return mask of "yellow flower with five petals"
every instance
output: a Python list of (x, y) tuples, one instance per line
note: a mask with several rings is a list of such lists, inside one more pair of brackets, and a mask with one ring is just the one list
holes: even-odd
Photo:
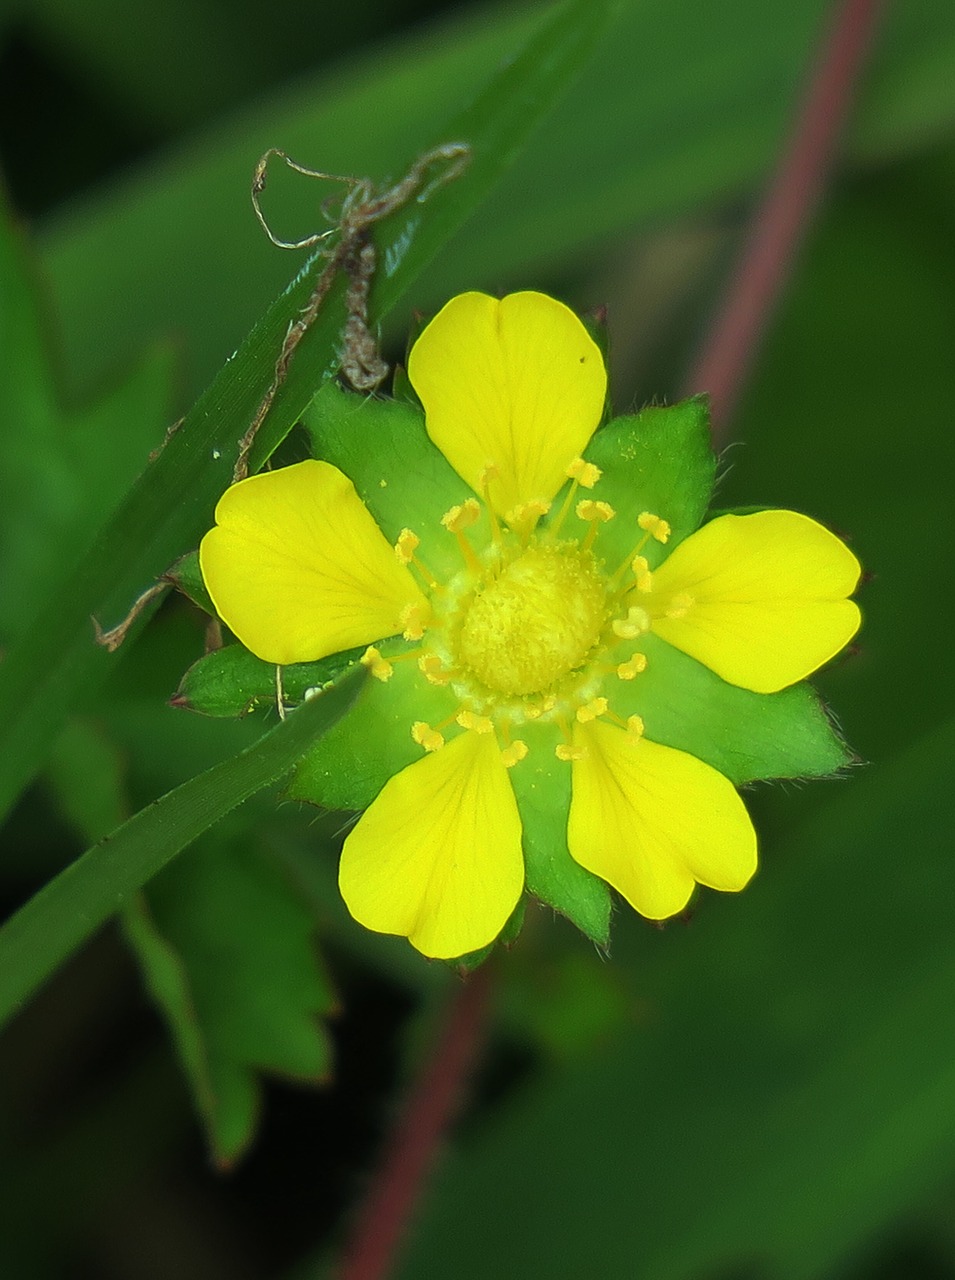
[(552, 298), (526, 291), (498, 300), (476, 292), (454, 297), (423, 331), (411, 351), (407, 373), (424, 409), (423, 428), (407, 405), (380, 409), (395, 419), (379, 443), (353, 434), (375, 418), (349, 406), (351, 443), (318, 420), (312, 432), (326, 456), (357, 459), (351, 478), (330, 460), (311, 460), (243, 480), (225, 493), (199, 552), (203, 577), (220, 616), (250, 651), (276, 665), (308, 662), (358, 646), (373, 677), (359, 706), (305, 763), (291, 793), (324, 803), (368, 808), (343, 843), (339, 886), (352, 915), (371, 930), (405, 936), (428, 957), (453, 958), (484, 947), (498, 936), (527, 888), (601, 938), (609, 910), (608, 883), (645, 916), (660, 920), (682, 911), (697, 883), (726, 892), (742, 889), (756, 870), (756, 835), (733, 782), (761, 775), (736, 740), (792, 718), (795, 738), (827, 734), (817, 707), (791, 688), (837, 653), (858, 629), (858, 560), (840, 540), (810, 518), (783, 509), (717, 516), (697, 530), (712, 483), (712, 456), (700, 433), (706, 414), (700, 400), (599, 426), (607, 398), (602, 352), (575, 315)]

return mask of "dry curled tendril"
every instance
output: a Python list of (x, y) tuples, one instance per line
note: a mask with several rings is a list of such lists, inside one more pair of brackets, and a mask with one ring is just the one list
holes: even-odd
[[(323, 253), (326, 260), (303, 309), (290, 324), (275, 364), (272, 380), (239, 444), (232, 483), (248, 476), (250, 454), (255, 438), (287, 376), (296, 348), (315, 321), (339, 271), (346, 273), (348, 284), (345, 300), (346, 319), (342, 335), (341, 374), (356, 391), (373, 392), (388, 374), (388, 366), (380, 357), (377, 341), (368, 326), (368, 296), (377, 265), (377, 252), (369, 228), (414, 199), (422, 203), (439, 187), (459, 176), (471, 159), (471, 147), (465, 142), (448, 142), (435, 147), (420, 155), (397, 183), (378, 190), (371, 179), (330, 174), (300, 165), (279, 148), (269, 148), (255, 166), (250, 195), (256, 217), (272, 243), (282, 249), (305, 249), (338, 235), (333, 248)], [(266, 186), (268, 163), (277, 156), (295, 171), (306, 176), (345, 185), (346, 191), (336, 213), (331, 196), (320, 207), (332, 226), (297, 241), (283, 241), (274, 235), (262, 213), (259, 198)], [(118, 649), (141, 612), (173, 583), (160, 578), (136, 599), (125, 618), (117, 626), (105, 631), (96, 618), (92, 619), (96, 642), (111, 651)], [(169, 430), (161, 447), (150, 458), (151, 462), (183, 420)]]

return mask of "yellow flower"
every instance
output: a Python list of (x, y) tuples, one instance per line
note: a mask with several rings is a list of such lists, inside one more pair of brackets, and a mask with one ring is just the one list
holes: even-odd
[[(428, 440), (407, 446), (406, 473), (396, 487), (409, 509), (386, 539), (367, 508), (378, 505), (393, 525), (387, 477), (378, 496), (365, 476), (364, 503), (350, 478), (330, 462), (313, 460), (243, 480), (225, 493), (199, 552), (203, 576), (219, 614), (243, 644), (270, 664), (298, 664), (361, 645), (373, 680), (358, 750), (330, 744), (314, 777), (331, 778), (337, 749), (342, 770), (363, 773), (362, 752), (382, 754), (386, 778), (343, 846), (340, 888), (353, 917), (372, 930), (405, 936), (427, 956), (451, 958), (479, 949), (497, 937), (523, 895), (527, 859), (530, 890), (552, 877), (569, 900), (598, 876), (649, 918), (662, 919), (682, 911), (697, 883), (727, 892), (742, 889), (756, 869), (756, 835), (733, 783), (708, 762), (656, 739), (676, 735), (666, 717), (701, 664), (716, 674), (712, 688), (763, 705), (830, 659), (855, 634), (861, 615), (850, 599), (861, 570), (849, 548), (812, 519), (784, 510), (721, 515), (694, 533), (709, 493), (696, 500), (650, 510), (631, 482), (636, 467), (645, 491), (685, 463), (635, 431), (596, 430), (605, 410), (606, 373), (602, 354), (579, 320), (561, 303), (529, 291), (499, 300), (474, 292), (455, 297), (424, 330), (410, 354), (408, 376), (423, 405)], [(540, 833), (558, 810), (567, 835), (549, 845)], [(457, 499), (437, 513), (428, 504), (436, 488)]]

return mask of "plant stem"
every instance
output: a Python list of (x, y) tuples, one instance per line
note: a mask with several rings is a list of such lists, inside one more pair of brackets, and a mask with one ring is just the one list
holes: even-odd
[(467, 1081), (480, 1050), (487, 1016), (491, 985), (490, 966), (486, 964), (465, 977), (452, 996), (444, 1020), (419, 1078), (415, 1081), (389, 1140), (357, 1219), (336, 1280), (381, 1280), (390, 1274), (402, 1236), (414, 1212), (440, 1144), (456, 1114)]
[(737, 264), (683, 390), (685, 396), (705, 389), (711, 396), (715, 439), (723, 439), (757, 350), (762, 335), (822, 193), (881, 5), (880, 0), (844, 0), (834, 17), (811, 70), (803, 101), (769, 187), (752, 217)]

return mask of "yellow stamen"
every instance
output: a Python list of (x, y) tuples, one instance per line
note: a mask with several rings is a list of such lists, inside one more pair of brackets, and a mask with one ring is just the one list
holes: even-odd
[(668, 540), (672, 529), (667, 522), (651, 512), (642, 512), (638, 517), (638, 526), (648, 533), (657, 541), (664, 545)]
[(391, 662), (382, 656), (377, 648), (369, 645), (361, 659), (361, 663), (367, 667), (374, 678), (384, 682), (390, 679), (393, 673), (393, 667)]
[(637, 590), (643, 593), (652, 592), (653, 576), (645, 557), (641, 555), (635, 555), (629, 564), (635, 578)]
[(565, 762), (583, 759), (585, 754), (584, 749), (569, 743), (561, 742), (555, 748), (555, 754), (558, 759)]
[(528, 749), (526, 743), (522, 740), (515, 740), (501, 751), (501, 759), (507, 769), (511, 768), (526, 757), (528, 753)]
[(664, 611), (667, 618), (680, 618), (684, 616), (695, 603), (693, 596), (686, 592), (679, 592), (673, 596)]
[(425, 722), (417, 721), (412, 724), (411, 733), (414, 741), (427, 752), (433, 752), (441, 749), (446, 744), (443, 735)]
[(550, 509), (550, 504), (543, 501), (534, 499), (519, 505), (505, 514), (505, 521), (518, 536), (526, 539), (533, 531), (539, 519), (548, 513)]
[(404, 639), (410, 641), (420, 640), (423, 636), (429, 622), (429, 611), (426, 606), (416, 603), (410, 603), (404, 608), (399, 616), (399, 623), (403, 628), (402, 634)]
[(607, 522), (616, 516), (615, 510), (606, 502), (587, 499), (578, 503), (576, 507), (576, 515), (582, 520), (592, 522)]
[(623, 639), (634, 639), (650, 630), (650, 617), (646, 610), (638, 606), (632, 606), (628, 610), (626, 619), (617, 619), (612, 622), (612, 630), (614, 634)]
[(480, 517), (481, 510), (480, 505), (476, 499), (470, 498), (463, 503), (452, 507), (441, 517), (441, 524), (449, 531), (453, 533), (459, 533), (477, 523)]
[(647, 659), (645, 655), (636, 651), (630, 659), (618, 665), (616, 669), (616, 674), (622, 680), (628, 681), (633, 679), (647, 668)]
[(413, 561), (415, 552), (420, 543), (420, 538), (410, 529), (404, 528), (400, 534), (394, 548), (396, 556), (400, 563), (407, 565)]
[(430, 683), (440, 686), (447, 685), (451, 678), (451, 672), (444, 668), (440, 658), (434, 654), (422, 654), (418, 659), (419, 669)]
[(638, 715), (632, 715), (627, 718), (626, 727), (627, 731), (630, 736), (638, 740), (644, 733), (644, 723), (642, 718)]
[(579, 457), (572, 461), (566, 470), (566, 475), (583, 487), (590, 489), (594, 487), (602, 475), (602, 471), (592, 463), (587, 462)]
[(490, 462), (482, 471), (479, 478), (479, 485), (490, 519), (492, 534), (492, 539), (495, 544), (499, 543), (501, 539), (501, 530), (497, 515), (490, 500), (489, 488), (492, 481), (498, 479), (500, 474), (497, 465)]
[(606, 697), (598, 697), (584, 704), (577, 708), (576, 715), (577, 720), (581, 723), (587, 723), (592, 721), (605, 714), (608, 708), (608, 703)]
[(488, 718), (477, 714), (469, 710), (462, 710), (455, 717), (458, 724), (463, 728), (479, 734), (486, 734), (492, 732), (494, 727), (493, 722)]

